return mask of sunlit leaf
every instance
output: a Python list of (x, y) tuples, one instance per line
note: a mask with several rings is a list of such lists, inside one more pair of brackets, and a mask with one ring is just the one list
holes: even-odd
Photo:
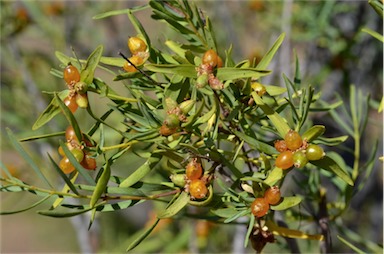
[(187, 192), (182, 192), (181, 193), (165, 210), (160, 213), (159, 213), (157, 217), (160, 219), (173, 217), (175, 215), (179, 212), (187, 205), (190, 198)]
[(348, 184), (352, 186), (355, 184), (347, 172), (344, 171), (334, 160), (327, 156), (325, 156), (325, 157), (319, 160), (311, 161), (312, 164), (319, 167), (332, 172), (334, 173), (344, 181)]
[(271, 210), (285, 210), (294, 206), (298, 205), (302, 200), (302, 198), (297, 196), (292, 196), (294, 197), (282, 197), (282, 200), (276, 205), (271, 205)]
[(307, 234), (301, 231), (297, 230), (290, 229), (283, 227), (278, 226), (273, 222), (269, 220), (267, 221), (266, 222), (266, 227), (267, 225), (269, 231), (276, 235), (291, 238), (301, 239), (316, 240), (320, 241), (324, 240), (324, 236), (319, 234), (311, 235), (312, 234)]

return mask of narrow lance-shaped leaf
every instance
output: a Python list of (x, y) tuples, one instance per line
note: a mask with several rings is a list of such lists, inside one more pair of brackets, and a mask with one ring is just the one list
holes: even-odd
[(53, 167), (59, 174), (69, 188), (71, 190), (76, 194), (79, 195), (78, 190), (77, 192), (76, 188), (70, 180), (66, 175), (59, 167), (48, 153), (48, 156), (50, 160), (53, 165)]
[(93, 208), (101, 196), (101, 195), (105, 193), (109, 179), (111, 174), (110, 163), (108, 160), (103, 168), (103, 171), (97, 183), (94, 191), (91, 198), (90, 203), (90, 207), (92, 207)]
[(250, 236), (253, 231), (254, 226), (255, 222), (255, 216), (253, 216), (252, 214), (248, 217), (250, 217), (250, 221), (249, 222), (247, 231), (244, 241), (244, 247), (247, 247)]
[[(51, 120), (55, 116), (60, 113), (60, 108), (57, 102), (57, 100), (55, 96), (51, 101), (49, 105), (47, 107), (40, 115), (33, 125), (32, 128), (32, 130), (37, 130)], [(59, 98), (63, 100), (69, 94), (69, 90), (65, 90), (58, 93)]]
[(140, 236), (130, 244), (126, 250), (127, 252), (130, 251), (139, 245), (153, 230), (156, 226), (160, 220), (161, 219), (156, 219), (155, 221), (149, 228), (145, 229), (144, 230)]
[(270, 50), (266, 53), (266, 54), (257, 65), (256, 68), (261, 69), (266, 69), (276, 53), (283, 41), (285, 36), (285, 33), (282, 33), (274, 43)]
[(43, 198), (37, 202), (26, 208), (20, 209), (21, 210), (9, 211), (0, 211), (0, 215), (9, 215), (18, 213), (26, 211), (36, 207), (37, 206), (44, 202), (52, 196), (48, 195), (47, 196)]
[(311, 161), (312, 164), (319, 167), (332, 172), (334, 173), (344, 181), (348, 184), (352, 186), (354, 185), (354, 182), (353, 181), (347, 172), (346, 172), (331, 158), (327, 156), (324, 156), (323, 158), (319, 160)]
[(69, 123), (73, 128), (75, 133), (78, 140), (82, 140), (82, 135), (81, 131), (79, 127), (76, 119), (70, 110), (64, 103), (57, 94), (58, 93), (55, 93), (55, 97), (58, 104), (60, 108), (63, 112)]
[(174, 216), (175, 215), (182, 209), (187, 205), (190, 199), (188, 193), (184, 192), (182, 192), (171, 205), (170, 205), (162, 212), (158, 215), (158, 218), (162, 219), (163, 218), (169, 218)]
[(149, 173), (154, 166), (156, 166), (160, 159), (160, 158), (152, 156), (141, 166), (133, 173), (124, 180), (119, 186), (122, 187), (129, 187), (141, 180), (141, 179)]
[(95, 70), (100, 61), (103, 51), (103, 45), (99, 45), (91, 54), (88, 58), (86, 64), (82, 70), (81, 71), (80, 76), (81, 74), (81, 79), (79, 79), (87, 84), (91, 84), (93, 80)]
[(15, 137), (14, 136), (12, 132), (8, 127), (6, 130), (10, 141), (13, 146), (17, 151), (23, 158), (27, 163), (35, 172), (47, 185), (53, 189), (53, 187), (36, 164), (24, 149), (19, 143)]
[(281, 202), (276, 205), (272, 205), (271, 208), (271, 210), (285, 210), (294, 206), (298, 205), (302, 200), (302, 198), (297, 196), (292, 196), (294, 197), (283, 197)]
[(257, 92), (252, 92), (251, 94), (254, 99), (256, 104), (260, 107), (270, 120), (276, 129), (279, 133), (281, 137), (284, 137), (286, 133), (290, 130), (290, 128), (283, 118), (276, 112), (266, 104), (264, 102), (260, 96), (255, 93)]
[(315, 125), (313, 126), (302, 134), (302, 138), (306, 140), (308, 142), (310, 142), (314, 140), (318, 137), (322, 135), (325, 131), (325, 126), (321, 125)]

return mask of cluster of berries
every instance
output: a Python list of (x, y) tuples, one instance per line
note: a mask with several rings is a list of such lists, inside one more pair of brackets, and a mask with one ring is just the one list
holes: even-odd
[(203, 56), (202, 59), (202, 64), (197, 67), (197, 74), (196, 87), (201, 88), (209, 84), (211, 88), (216, 90), (220, 90), (224, 88), (224, 84), (214, 75), (214, 72), (215, 68), (220, 68), (224, 65), (222, 60), (213, 49), (209, 49), (211, 50), (206, 51)]
[(166, 107), (167, 113), (166, 111), (166, 116), (161, 127), (159, 131), (160, 135), (164, 136), (168, 136), (173, 134), (177, 132), (179, 129), (182, 122), (186, 122), (188, 112), (191, 110), (195, 103), (195, 100), (186, 100), (179, 104), (171, 98), (167, 98), (165, 101)]
[[(65, 133), (66, 142), (65, 144), (72, 154), (77, 161), (86, 169), (91, 170), (95, 170), (97, 166), (95, 158), (91, 157), (89, 153), (85, 147), (93, 147), (92, 143), (88, 140), (82, 135), (82, 142), (78, 139), (72, 126), (68, 126)], [(62, 158), (59, 164), (60, 169), (66, 174), (72, 173), (75, 169), (75, 168), (70, 161), (64, 152), (64, 151), (60, 145), (58, 151)], [(84, 142), (85, 146), (82, 144)]]
[(291, 130), (285, 135), (284, 140), (279, 140), (275, 141), (274, 145), (276, 149), (280, 153), (276, 159), (275, 166), (285, 170), (294, 166), (297, 168), (302, 168), (310, 161), (319, 160), (325, 156), (324, 150), (319, 146), (315, 144), (308, 144), (306, 140), (303, 140), (299, 133), (293, 130)]
[(193, 200), (194, 199), (202, 199), (206, 197), (208, 193), (208, 189), (206, 185), (208, 181), (203, 175), (203, 169), (200, 162), (198, 162), (198, 160), (199, 159), (195, 158), (189, 162), (186, 167), (186, 175), (187, 183), (186, 188)]
[(251, 206), (251, 210), (254, 216), (258, 217), (259, 218), (265, 215), (269, 211), (270, 207), (270, 205), (275, 205), (279, 203), (281, 199), (281, 195), (280, 190), (278, 186), (272, 186), (266, 190), (263, 197), (256, 198), (252, 203)]
[(69, 108), (72, 113), (75, 113), (78, 107), (85, 108), (88, 106), (88, 100), (87, 93), (88, 85), (84, 82), (80, 81), (80, 74), (77, 68), (70, 63), (64, 68), (63, 75), (64, 79), (67, 85), (69, 90), (69, 94), (64, 100), (65, 105)]
[(130, 37), (127, 42), (128, 46), (129, 49), (132, 54), (132, 55), (128, 60), (130, 61), (126, 61), (123, 67), (123, 69), (127, 72), (136, 72), (138, 71), (136, 67), (140, 66), (146, 61), (144, 60), (148, 58), (147, 46), (145, 42), (141, 39), (138, 37)]

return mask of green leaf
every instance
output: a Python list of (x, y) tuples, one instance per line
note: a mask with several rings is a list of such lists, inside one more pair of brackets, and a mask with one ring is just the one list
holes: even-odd
[(23, 158), (27, 163), (35, 172), (47, 185), (53, 189), (55, 189), (54, 188), (47, 179), (39, 168), (28, 154), (20, 144), (14, 136), (12, 132), (9, 128), (6, 128), (7, 133), (10, 141), (13, 146), (17, 151)]
[(126, 61), (126, 60), (120, 57), (101, 57), (100, 59), (100, 63), (102, 63), (108, 65), (119, 67), (123, 67)]
[(52, 196), (48, 195), (47, 196), (43, 198), (37, 202), (26, 208), (20, 209), (21, 210), (9, 211), (0, 211), (0, 215), (9, 215), (18, 213), (26, 211), (31, 209), (39, 205), (44, 202)]
[(142, 234), (135, 240), (130, 244), (126, 250), (127, 252), (132, 250), (140, 244), (153, 230), (156, 226), (160, 220), (161, 219), (156, 219), (154, 223), (148, 228), (143, 230)]
[(229, 218), (235, 216), (239, 212), (236, 208), (232, 207), (227, 207), (229, 208), (220, 208), (215, 210), (211, 210), (212, 213), (220, 217), (225, 218)]
[(269, 173), (267, 177), (264, 181), (264, 183), (270, 186), (272, 186), (274, 185), (283, 178), (284, 174), (282, 169), (277, 167), (274, 167)]
[(224, 223), (229, 223), (237, 219), (250, 213), (250, 211), (248, 208), (247, 210), (237, 211), (237, 213), (230, 217), (225, 220), (224, 219)]
[[(36, 130), (44, 125), (48, 122), (55, 116), (59, 113), (60, 113), (60, 109), (56, 98), (54, 97), (51, 101), (47, 108), (44, 110), (33, 125), (32, 128), (32, 130)], [(63, 100), (69, 94), (69, 90), (66, 90), (59, 92), (58, 96)]]
[(345, 142), (348, 138), (350, 136), (346, 135), (345, 136), (333, 137), (334, 138), (319, 137), (316, 141), (315, 143), (318, 144), (323, 144), (329, 146), (335, 146), (340, 144), (341, 143)]
[(297, 196), (293, 196), (291, 197), (282, 197), (282, 201), (280, 201), (280, 203), (276, 205), (272, 205), (269, 207), (273, 210), (285, 210), (294, 206), (298, 205), (302, 200), (302, 198)]
[(23, 142), (36, 140), (46, 138), (48, 138), (60, 136), (64, 136), (65, 134), (65, 132), (57, 132), (55, 133), (45, 134), (32, 136), (20, 139), (19, 138), (19, 142)]
[(164, 211), (159, 214), (158, 215), (159, 220), (160, 219), (173, 217), (175, 215), (182, 209), (187, 205), (190, 199), (189, 195), (185, 192), (181, 192), (181, 193), (174, 201), (174, 202), (169, 205)]
[(276, 96), (280, 95), (286, 92), (287, 90), (286, 88), (278, 86), (264, 85), (265, 89), (266, 87), (266, 92), (271, 96), (273, 97)]
[(61, 177), (65, 182), (72, 192), (73, 192), (78, 195), (79, 195), (78, 190), (77, 192), (76, 188), (70, 180), (59, 167), (48, 153), (48, 156), (53, 165), (54, 169), (58, 172)]
[(261, 69), (266, 69), (271, 61), (273, 57), (276, 53), (283, 41), (285, 36), (285, 33), (282, 33), (274, 43), (272, 47), (260, 61), (257, 65), (256, 68)]
[(110, 178), (111, 173), (110, 164), (109, 160), (108, 160), (103, 168), (103, 171), (100, 177), (97, 182), (95, 189), (93, 192), (90, 202), (90, 207), (94, 209), (95, 205), (101, 196), (101, 195), (105, 193), (107, 186), (108, 182)]
[(139, 21), (133, 14), (132, 10), (129, 10), (127, 14), (131, 22), (137, 33), (142, 35), (144, 38), (148, 47), (148, 48), (152, 48), (151, 47), (150, 39), (145, 30)]
[(219, 68), (218, 67), (216, 76), (219, 80), (223, 81), (228, 80), (233, 80), (237, 79), (250, 78), (257, 79), (263, 76), (265, 76), (271, 73), (271, 72), (272, 71), (253, 68), (245, 68), (225, 67), (221, 67), (223, 68)]
[(267, 144), (253, 138), (243, 133), (238, 131), (234, 131), (234, 134), (242, 140), (243, 140), (249, 144), (251, 148), (258, 150), (260, 152), (262, 152), (271, 155), (271, 154), (275, 154), (277, 152), (275, 148)]
[(134, 172), (123, 181), (121, 183), (119, 186), (120, 187), (129, 187), (133, 185), (138, 182), (152, 170), (157, 164), (160, 160), (160, 158), (153, 156), (152, 156), (141, 166)]
[(282, 138), (284, 137), (286, 133), (291, 129), (285, 121), (283, 117), (282, 117), (265, 103), (262, 99), (256, 92), (252, 92), (251, 94), (254, 99), (256, 104), (260, 107), (270, 120), (271, 122), (279, 133)]
[(347, 241), (347, 240), (342, 237), (338, 235), (337, 234), (337, 238), (343, 243), (353, 250), (355, 252), (359, 254), (363, 254), (367, 252), (361, 250), (355, 246), (351, 243)]
[(325, 126), (321, 125), (315, 125), (313, 126), (302, 134), (302, 139), (303, 139), (307, 140), (307, 142), (310, 142), (314, 140), (318, 137), (322, 135), (325, 131)]
[(174, 74), (190, 78), (197, 78), (197, 72), (194, 65), (188, 64), (146, 64), (145, 67), (147, 69), (154, 72), (159, 73)]
[(86, 209), (77, 211), (72, 212), (74, 211), (67, 212), (69, 211), (47, 210), (41, 210), (37, 212), (39, 214), (51, 217), (59, 218), (63, 218), (75, 216), (85, 213), (93, 209), (91, 208)]
[(254, 226), (255, 222), (255, 216), (252, 215), (252, 214), (248, 217), (250, 217), (250, 221), (249, 222), (247, 231), (246, 235), (244, 239), (244, 247), (247, 247), (250, 236), (253, 231)]
[(91, 54), (88, 58), (84, 67), (81, 71), (80, 76), (81, 74), (81, 79), (79, 79), (87, 84), (91, 84), (93, 80), (95, 70), (100, 61), (103, 51), (103, 45), (99, 45)]
[(312, 164), (323, 169), (330, 171), (334, 173), (342, 179), (343, 181), (352, 186), (354, 185), (353, 181), (347, 172), (344, 171), (334, 160), (327, 156), (325, 156), (325, 157), (319, 160), (314, 161), (310, 161)]
[(106, 12), (99, 14), (96, 15), (91, 18), (95, 19), (101, 19), (109, 17), (123, 14), (127, 14), (130, 12), (134, 12), (146, 9), (148, 8), (148, 5), (142, 5), (144, 6), (139, 6), (127, 9), (115, 10)]
[(60, 108), (63, 112), (69, 123), (73, 128), (75, 133), (78, 140), (82, 140), (82, 134), (80, 129), (77, 123), (76, 119), (70, 110), (64, 103), (59, 96), (55, 92), (55, 97), (58, 104)]

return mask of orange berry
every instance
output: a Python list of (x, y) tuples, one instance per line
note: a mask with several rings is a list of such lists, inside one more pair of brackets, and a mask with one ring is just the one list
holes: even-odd
[(285, 141), (283, 140), (278, 140), (274, 142), (274, 146), (277, 151), (281, 153), (282, 152), (286, 151), (288, 149)]
[(78, 107), (78, 103), (77, 105), (75, 96), (68, 96), (64, 99), (63, 103), (64, 101), (64, 103), (69, 109), (72, 113), (75, 113)]
[(68, 85), (69, 84), (76, 83), (80, 81), (80, 74), (77, 68), (74, 66), (70, 64), (64, 68), (63, 74), (64, 78), (64, 79)]
[(218, 56), (216, 52), (212, 49), (211, 49), (207, 51), (206, 51), (203, 56), (202, 59), (202, 63), (204, 64), (208, 64), (213, 67), (216, 67), (218, 63)]
[(80, 164), (86, 169), (89, 170), (95, 170), (97, 166), (96, 161), (96, 159), (91, 157), (87, 154), (85, 154), (83, 159)]
[(254, 216), (258, 217), (262, 217), (262, 216), (266, 215), (269, 209), (269, 205), (265, 198), (257, 198), (252, 202), (251, 206), (251, 210), (254, 215)]
[(74, 171), (75, 169), (75, 167), (74, 167), (66, 156), (64, 156), (61, 160), (59, 164), (60, 169), (66, 174), (68, 174)]
[(186, 177), (190, 180), (195, 180), (201, 178), (202, 174), (203, 174), (203, 170), (201, 165), (198, 161), (197, 163), (197, 159), (195, 158), (187, 164), (186, 169)]
[(265, 200), (270, 204), (273, 205), (277, 204), (280, 200), (281, 199), (281, 195), (280, 190), (278, 186), (272, 186), (265, 191), (264, 196)]
[(139, 56), (133, 56), (128, 59), (132, 62), (133, 65), (127, 61), (124, 65), (123, 68), (126, 72), (137, 72), (137, 69), (133, 66), (137, 66), (135, 67), (142, 65), (144, 62), (143, 58)]
[(65, 132), (65, 137), (67, 141), (75, 140), (76, 141), (79, 143), (79, 141), (77, 137), (73, 127), (72, 126), (68, 126)]
[(147, 47), (146, 43), (141, 39), (137, 37), (130, 37), (127, 42), (129, 50), (130, 50), (133, 55), (137, 54), (137, 53), (146, 51)]
[(281, 153), (280, 153), (275, 162), (276, 167), (278, 167), (284, 170), (285, 169), (287, 169), (293, 166), (294, 163), (293, 158), (293, 153), (290, 151), (286, 151)]
[(284, 139), (288, 149), (294, 151), (301, 147), (303, 143), (302, 139), (299, 133), (293, 130), (289, 130), (287, 134), (285, 135)]
[(202, 180), (192, 180), (189, 186), (189, 192), (192, 197), (196, 199), (202, 199), (206, 197), (208, 192), (208, 190), (205, 184)]

